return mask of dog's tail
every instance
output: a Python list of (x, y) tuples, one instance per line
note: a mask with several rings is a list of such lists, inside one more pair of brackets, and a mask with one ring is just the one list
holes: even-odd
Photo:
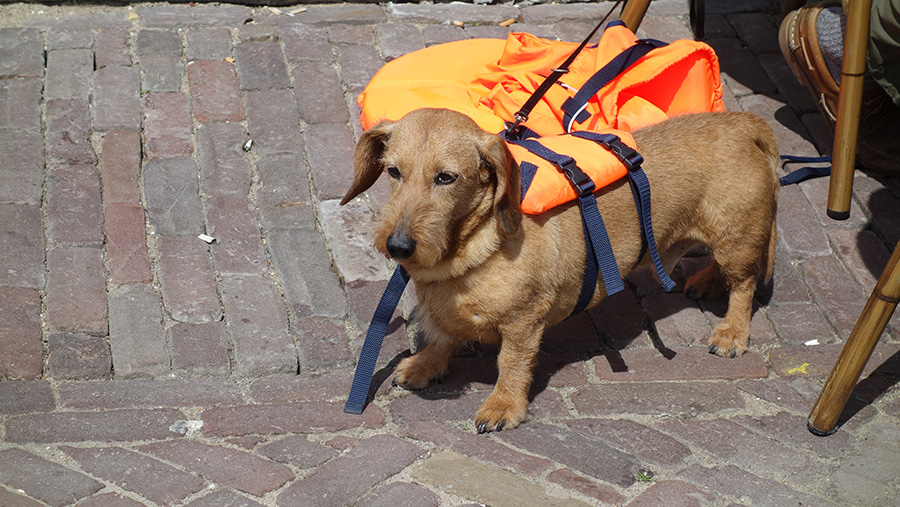
[[(779, 181), (779, 169), (781, 165), (781, 161), (776, 138), (774, 133), (771, 128), (766, 124), (764, 128), (757, 129), (758, 134), (754, 141), (757, 146), (765, 156), (771, 171), (771, 186), (772, 190), (771, 211), (772, 221), (770, 237), (766, 255), (763, 261), (765, 280), (766, 284), (771, 280), (774, 270), (775, 254), (777, 242), (777, 228), (775, 219), (777, 211), (777, 199), (780, 186)], [(760, 117), (758, 121), (765, 123)]]

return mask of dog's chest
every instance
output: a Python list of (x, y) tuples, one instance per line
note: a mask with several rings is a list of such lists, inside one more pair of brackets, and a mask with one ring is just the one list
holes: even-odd
[(417, 286), (417, 292), (420, 304), (431, 326), (446, 334), (467, 340), (493, 343), (500, 340), (498, 328), (501, 320), (497, 318), (505, 313), (482, 291), (468, 289), (461, 290), (454, 284), (431, 284), (424, 286)]

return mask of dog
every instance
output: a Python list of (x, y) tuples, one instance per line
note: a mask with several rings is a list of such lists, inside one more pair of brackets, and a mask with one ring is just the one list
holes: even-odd
[[(390, 177), (391, 191), (374, 231), (374, 247), (403, 266), (415, 284), (426, 347), (398, 364), (393, 383), (409, 389), (421, 389), (446, 374), (448, 365), (462, 340), (499, 344), (498, 379), (492, 391), (474, 417), (478, 433), (514, 428), (525, 420), (532, 374), (543, 332), (571, 314), (580, 293), (586, 261), (582, 222), (578, 207), (571, 202), (539, 215), (524, 215), (520, 208), (520, 171), (503, 138), (485, 131), (464, 114), (442, 109), (413, 110), (397, 122), (385, 121), (363, 133), (355, 149), (355, 180), (340, 204), (345, 204), (371, 187), (383, 172)], [(773, 273), (779, 158), (776, 139), (768, 123), (751, 113), (723, 112), (679, 116), (633, 132), (637, 150), (644, 158), (643, 168), (652, 187), (652, 221), (659, 252), (668, 273), (687, 252), (705, 244), (714, 261), (683, 284), (686, 296), (719, 298), (730, 289), (727, 313), (708, 341), (710, 353), (732, 358), (747, 351), (754, 291), (762, 274), (767, 282)], [(595, 193), (622, 276), (650, 260), (643, 252), (640, 224), (628, 181), (624, 179)], [(595, 305), (607, 295), (600, 276), (589, 306)]]

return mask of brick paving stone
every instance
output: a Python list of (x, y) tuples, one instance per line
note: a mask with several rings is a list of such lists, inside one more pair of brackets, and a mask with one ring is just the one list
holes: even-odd
[(62, 506), (71, 504), (102, 489), (104, 485), (85, 475), (39, 457), (20, 449), (5, 449), (0, 452), (0, 478), (3, 484), (14, 490), (25, 492), (37, 499), (52, 506)]
[(193, 126), (190, 109), (190, 98), (188, 94), (182, 93), (160, 93), (148, 92), (143, 95), (144, 133), (144, 156), (148, 159), (160, 159), (182, 157), (189, 157), (193, 152), (192, 136), (191, 135)]
[(520, 474), (532, 477), (539, 477), (551, 467), (552, 463), (545, 458), (519, 452), (491, 439), (485, 438), (470, 431), (461, 431), (436, 421), (409, 421), (403, 425), (401, 429), (402, 435), (418, 440), (431, 442), (443, 448), (483, 461), (493, 463), (501, 467), (513, 470)]
[(158, 239), (157, 244), (159, 250), (158, 263), (158, 270), (164, 305), (173, 319), (180, 322), (201, 323), (217, 321), (223, 317), (216, 288), (215, 275), (210, 258), (209, 247), (206, 243), (193, 236), (167, 236)]
[(108, 379), (111, 375), (111, 357), (109, 345), (104, 337), (76, 334), (58, 333), (49, 335), (48, 342), (49, 357), (48, 362), (49, 374), (56, 380)]
[(224, 60), (200, 60), (189, 63), (187, 71), (193, 109), (195, 116), (200, 123), (205, 123), (229, 121), (236, 122), (243, 121), (245, 117), (237, 71), (232, 63)]
[(93, 52), (89, 49), (65, 49), (47, 52), (46, 87), (44, 95), (46, 100), (61, 99), (85, 99), (89, 97), (93, 72)]
[(257, 170), (259, 174), (260, 185), (256, 190), (256, 202), (263, 206), (297, 207), (309, 206), (310, 197), (309, 184), (307, 177), (306, 163), (300, 154), (284, 154), (272, 155), (261, 158), (257, 163)]
[[(900, 219), (892, 212), (900, 207), (900, 196), (894, 191), (890, 191), (884, 188), (880, 188), (880, 184), (861, 178), (855, 178), (854, 189), (856, 194), (863, 203), (864, 209), (867, 209), (871, 219), (871, 227), (884, 241), (889, 248), (893, 248), (900, 240)], [(868, 183), (873, 186), (873, 190), (864, 189), (862, 184), (855, 183)]]
[(72, 332), (82, 332), (94, 335), (105, 335), (108, 329), (107, 318), (107, 301), (102, 254), (101, 249), (86, 247), (75, 247), (71, 248), (54, 248), (47, 253), (47, 267), (48, 273), (46, 303), (47, 322), (53, 331)]
[(273, 281), (268, 278), (244, 277), (246, 278), (223, 278), (221, 285), (221, 292), (229, 331), (232, 338), (235, 364), (235, 373), (242, 376), (251, 376), (266, 374), (296, 372), (298, 367), (298, 359), (296, 350), (288, 328), (288, 319), (284, 302)]
[(854, 326), (865, 304), (866, 295), (858, 284), (835, 257), (813, 257), (804, 262), (803, 266), (807, 283), (815, 299), (843, 338), (848, 337)]
[(776, 52), (756, 55), (757, 59), (765, 70), (769, 78), (775, 85), (780, 95), (784, 97), (794, 111), (799, 113), (810, 112), (818, 113), (815, 102), (812, 98), (809, 90), (798, 82), (777, 47), (777, 36), (771, 40), (776, 43)]
[(140, 451), (148, 453), (166, 461), (177, 464), (218, 484), (223, 484), (260, 497), (270, 491), (275, 490), (294, 478), (294, 475), (289, 468), (281, 464), (272, 462), (243, 451), (186, 440), (176, 440), (155, 443), (138, 447)]
[(198, 169), (196, 162), (190, 159), (176, 159), (151, 160), (143, 167), (143, 174), (146, 204), (150, 222), (155, 228), (156, 233), (162, 235), (196, 235), (204, 232), (203, 219), (199, 194)]
[(97, 69), (101, 69), (105, 67), (119, 66), (123, 66), (127, 67), (132, 65), (132, 61), (128, 46), (128, 32), (123, 29), (104, 29), (97, 31), (95, 37), (95, 64)]
[(715, 496), (691, 484), (677, 480), (665, 480), (653, 485), (627, 504), (630, 507), (698, 507), (709, 504), (715, 500)]
[(40, 130), (41, 122), (41, 113), (40, 106), (42, 98), (42, 80), (35, 78), (22, 78), (18, 79), (8, 79), (0, 80), (0, 129), (13, 129), (30, 130), (35, 132)]
[(324, 399), (336, 399), (346, 395), (353, 379), (353, 371), (345, 368), (332, 371), (322, 372), (305, 372), (300, 375), (278, 375), (261, 378), (253, 382), (250, 386), (250, 396), (257, 403), (270, 403), (316, 401)]
[(700, 309), (696, 301), (691, 300), (679, 293), (670, 294), (653, 294), (641, 299), (641, 305), (647, 313), (662, 343), (667, 346), (689, 345), (696, 343), (705, 344), (712, 332), (712, 327), (706, 317)]
[(753, 472), (769, 475), (773, 475), (790, 484), (810, 486), (820, 479), (826, 471), (825, 465), (806, 454), (797, 451), (779, 442), (758, 435), (746, 428), (726, 419), (718, 419), (705, 421), (676, 419), (672, 419), (658, 423), (656, 427), (704, 449), (728, 463), (736, 464)]
[(319, 205), (319, 215), (326, 242), (332, 254), (336, 268), (340, 276), (345, 282), (386, 280), (390, 278), (392, 271), (383, 255), (372, 247), (372, 237), (374, 226), (374, 217), (366, 203), (359, 199), (356, 199), (340, 207), (337, 200), (322, 201)]
[(433, 455), (415, 467), (411, 472), (413, 479), (420, 483), (429, 484), (446, 492), (474, 501), (479, 505), (494, 505), (500, 507), (511, 507), (521, 505), (549, 505), (571, 507), (589, 505), (581, 501), (550, 496), (543, 487), (500, 468), (487, 465), (475, 460), (450, 452), (443, 451)]
[(340, 4), (336, 5), (312, 5), (307, 10), (292, 17), (273, 18), (274, 23), (280, 20), (291, 24), (298, 23), (304, 23), (321, 25), (350, 22), (360, 24), (368, 24), (385, 21), (385, 13), (382, 7), (370, 4)]
[(296, 103), (290, 90), (262, 90), (245, 93), (245, 105), (250, 135), (254, 142), (254, 148), (260, 157), (276, 153), (303, 153), (303, 144), (300, 127), (300, 118)]
[(625, 419), (605, 419), (589, 418), (566, 421), (566, 425), (572, 430), (591, 439), (600, 439), (615, 448), (644, 460), (666, 466), (672, 466), (679, 465), (686, 458), (691, 455), (691, 450), (671, 437), (647, 426)]
[(223, 376), (228, 374), (230, 367), (226, 326), (224, 322), (212, 322), (201, 324), (178, 323), (168, 330), (171, 350), (173, 372), (177, 374), (208, 376)]
[(140, 56), (153, 53), (162, 53), (175, 54), (180, 56), (183, 50), (181, 39), (176, 31), (154, 30), (139, 30), (135, 39), (135, 51)]
[[(392, 4), (386, 9), (392, 19), (401, 21), (419, 23), (441, 23), (451, 20), (463, 21), (467, 24), (494, 24), (512, 18), (517, 18), (520, 13), (519, 9), (511, 6), (478, 6), (471, 4), (457, 3), (455, 4), (437, 4), (430, 6), (415, 4)], [(540, 23), (545, 24), (553, 21), (545, 18)], [(559, 5), (560, 10), (565, 10), (567, 5)], [(527, 8), (521, 11), (523, 15), (529, 12)], [(596, 9), (592, 10), (596, 13)]]
[[(801, 156), (819, 156), (818, 152), (800, 120), (787, 105), (784, 98), (779, 95), (758, 93), (737, 98), (741, 109), (756, 114), (766, 120), (772, 128), (778, 141), (779, 151), (783, 153)], [(778, 201), (785, 202), (784, 193)], [(792, 187), (783, 187), (783, 191)]]
[(94, 73), (93, 100), (92, 104), (93, 120), (93, 125), (96, 130), (127, 129), (139, 129), (141, 125), (141, 114), (140, 81), (139, 70), (135, 67), (115, 65), (99, 68)]
[(371, 46), (361, 45), (350, 45), (338, 48), (338, 57), (337, 59), (341, 69), (341, 79), (346, 87), (351, 90), (362, 90), (368, 83), (374, 75), (383, 65), (384, 61), (375, 48)]
[(698, 382), (687, 384), (664, 382), (649, 382), (638, 384), (606, 384), (598, 386), (588, 386), (571, 395), (575, 408), (581, 415), (590, 416), (611, 415), (624, 413), (661, 415), (666, 414), (674, 415), (685, 414), (689, 416), (706, 413), (715, 413), (722, 409), (743, 407), (744, 403), (738, 391), (730, 385), (710, 382)]
[(244, 127), (239, 123), (225, 122), (202, 125), (197, 131), (197, 140), (199, 160), (201, 192), (206, 195), (224, 195), (229, 194), (248, 195), (252, 177), (251, 166), (241, 146), (249, 139)]
[(789, 254), (805, 256), (831, 255), (832, 251), (828, 238), (810, 204), (799, 189), (790, 186), (781, 188), (777, 218), (778, 236), (781, 244), (785, 246)]
[(37, 205), (41, 203), (42, 195), (44, 149), (42, 135), (37, 131), (5, 130), (0, 139), (0, 158), (6, 161), (0, 168), (0, 203), (16, 203)]
[[(349, 121), (349, 114), (340, 79), (334, 68), (326, 62), (320, 61), (300, 61), (294, 66), (293, 73), (294, 88), (300, 92), (295, 94), (301, 118), (308, 124), (325, 123), (345, 123)], [(309, 93), (305, 91), (309, 86), (316, 89), (317, 93)]]
[(63, 27), (49, 30), (47, 34), (47, 50), (50, 51), (64, 49), (91, 49), (93, 46), (93, 31), (85, 28), (71, 28)]
[(467, 27), (465, 30), (467, 34), (470, 38), (490, 38), (504, 40), (508, 37), (510, 30), (511, 29), (498, 26), (488, 26), (476, 25)]
[(727, 495), (734, 498), (745, 499), (755, 505), (802, 505), (833, 506), (838, 505), (831, 501), (799, 492), (782, 483), (758, 477), (730, 464), (707, 468), (695, 463), (679, 473), (677, 477), (682, 478), (704, 487), (719, 495)]
[(586, 311), (568, 318), (562, 322), (550, 328), (545, 330), (541, 345), (541, 350), (554, 353), (568, 353), (572, 352), (579, 353), (594, 353), (599, 351), (603, 345), (602, 339), (595, 328), (593, 320)]
[(354, 165), (353, 161), (354, 145), (351, 132), (345, 124), (313, 124), (305, 129), (303, 133), (307, 159), (311, 170), (313, 183), (317, 194), (321, 200), (338, 199), (345, 195), (354, 176)]
[(84, 442), (88, 441), (109, 442), (127, 442), (131, 441), (170, 438), (178, 435), (169, 428), (176, 421), (185, 419), (180, 410), (173, 409), (137, 410), (126, 409), (97, 412), (60, 412), (14, 416), (6, 420), (5, 442), (17, 443)]
[(300, 201), (295, 201), (281, 204), (269, 205), (261, 205), (259, 209), (260, 215), (260, 224), (265, 234), (269, 234), (276, 230), (295, 229), (313, 230), (316, 226), (316, 222), (315, 213), (312, 206), (308, 202)]
[(78, 504), (78, 507), (140, 507), (144, 504), (135, 500), (125, 497), (113, 492), (98, 494), (85, 499)]
[(385, 61), (387, 62), (411, 52), (425, 48), (424, 40), (420, 29), (413, 24), (389, 22), (377, 25), (376, 32), (380, 48)]
[(12, 492), (4, 488), (0, 488), (0, 504), (18, 507), (39, 507), (45, 504), (41, 503), (24, 496)]
[(86, 471), (126, 490), (135, 492), (154, 502), (161, 504), (174, 504), (206, 487), (206, 483), (203, 479), (146, 456), (119, 447), (79, 448), (61, 446), (60, 449), (71, 457)]
[(624, 504), (625, 498), (620, 493), (610, 486), (596, 482), (580, 475), (569, 469), (563, 468), (552, 472), (547, 477), (547, 479), (560, 485), (567, 490), (572, 490), (577, 491), (592, 498), (595, 498), (604, 504), (614, 504), (619, 505)]
[(240, 25), (246, 20), (252, 18), (251, 10), (246, 6), (230, 5), (215, 6), (211, 5), (152, 5), (146, 7), (136, 8), (137, 13), (144, 27), (172, 28), (215, 25)]
[(845, 266), (850, 272), (853, 277), (861, 286), (865, 293), (870, 293), (883, 270), (891, 253), (872, 230), (838, 229), (828, 230), (829, 237)]
[(0, 46), (7, 49), (0, 58), (0, 76), (7, 77), (43, 77), (44, 59), (43, 37), (39, 30), (32, 28), (0, 28)]
[(238, 387), (224, 379), (194, 379), (145, 380), (139, 379), (69, 383), (59, 384), (59, 402), (61, 406), (70, 409), (95, 409), (104, 410), (128, 408), (191, 407), (207, 407), (240, 403), (242, 399)]
[(53, 410), (55, 406), (54, 397), (48, 382), (41, 380), (23, 380), (15, 382), (0, 382), (0, 415), (4, 416), (40, 412), (48, 412)]
[(38, 206), (14, 204), (0, 204), (0, 260), (0, 285), (36, 288), (44, 288), (44, 251), (41, 210)]
[(103, 240), (103, 213), (101, 209), (101, 192), (98, 170), (92, 165), (54, 165), (47, 170), (47, 218), (50, 244), (63, 244), (99, 245)]
[(432, 25), (426, 25), (423, 29), (423, 35), (425, 46), (428, 47), (438, 44), (463, 40), (467, 38), (466, 34), (463, 29), (454, 26)]
[(152, 53), (140, 56), (141, 80), (141, 91), (146, 92), (163, 93), (161, 92), (178, 92), (181, 88), (181, 82), (185, 72), (183, 60), (180, 54)]
[(770, 307), (768, 314), (782, 344), (800, 345), (817, 338), (820, 344), (834, 343), (839, 341), (834, 330), (817, 306), (813, 303), (792, 303)]
[(424, 451), (416, 445), (389, 435), (377, 435), (362, 441), (347, 453), (327, 463), (310, 475), (293, 484), (279, 494), (277, 498), (278, 505), (342, 505), (359, 497), (375, 485), (399, 472), (416, 460)]
[(318, 232), (305, 230), (285, 230), (268, 234), (267, 242), (275, 269), (284, 290), (286, 300), (296, 316), (312, 315), (341, 318), (347, 314), (347, 303), (346, 296), (334, 271), (322, 237)]
[(292, 24), (280, 27), (280, 32), (285, 54), (288, 60), (292, 62), (307, 60), (314, 60), (326, 62), (331, 62), (335, 59), (328, 41), (326, 29), (306, 24)]
[(808, 418), (800, 416), (794, 416), (786, 412), (779, 412), (772, 416), (737, 416), (730, 420), (769, 437), (788, 444), (808, 450), (820, 456), (831, 458), (839, 458), (855, 445), (855, 438), (846, 432), (837, 432), (827, 438), (816, 437), (808, 430), (806, 424)]
[(191, 28), (186, 31), (186, 40), (187, 44), (186, 57), (188, 61), (224, 59), (232, 55), (233, 43), (229, 29), (224, 27), (213, 28), (199, 27)]
[(900, 472), (900, 468), (895, 457), (900, 448), (896, 424), (878, 424), (871, 427), (866, 439), (859, 447), (848, 453), (830, 479), (836, 500), (843, 504), (850, 505), (887, 505), (896, 500), (896, 491), (891, 486)]
[(246, 41), (240, 43), (235, 47), (234, 52), (237, 63), (237, 72), (242, 90), (283, 89), (290, 87), (287, 69), (280, 45), (275, 41)]
[(439, 504), (439, 497), (432, 492), (419, 485), (405, 482), (394, 482), (381, 487), (361, 498), (357, 505), (361, 507), (389, 507), (393, 506), (402, 507), (437, 507)]
[(276, 434), (332, 432), (352, 428), (378, 428), (384, 426), (384, 413), (379, 407), (370, 404), (361, 416), (343, 413), (344, 401), (339, 402), (304, 402), (257, 405), (243, 405), (207, 409), (202, 413), (203, 435), (223, 437), (251, 434)]
[(564, 353), (550, 354), (540, 353), (538, 357), (534, 373), (533, 390), (538, 387), (547, 386), (558, 388), (574, 387), (586, 385), (588, 381), (582, 356), (577, 353)]
[(621, 349), (630, 345), (634, 346), (650, 343), (649, 334), (647, 330), (649, 322), (645, 313), (634, 293), (630, 289), (626, 290), (610, 298), (606, 298), (587, 312), (600, 331), (603, 343), (614, 349)]
[(263, 275), (268, 269), (265, 248), (260, 237), (259, 227), (253, 203), (245, 196), (222, 195), (211, 197), (207, 202), (207, 233), (217, 239), (211, 247), (216, 271), (221, 275)]
[(463, 394), (448, 394), (441, 392), (436, 392), (437, 386), (418, 392), (410, 393), (393, 400), (387, 407), (394, 421), (402, 426), (413, 421), (460, 421), (471, 422), (474, 418), (476, 412), (490, 393), (486, 391), (470, 391)]
[(157, 376), (169, 373), (170, 362), (163, 325), (163, 317), (159, 297), (150, 286), (142, 284), (125, 286), (110, 294), (109, 303), (110, 322), (109, 327), (110, 346), (116, 378), (129, 378), (143, 376)]
[(47, 101), (46, 105), (48, 157), (51, 161), (56, 162), (75, 164), (95, 164), (96, 156), (90, 143), (90, 109), (87, 97), (78, 99), (58, 99)]
[(771, 285), (771, 300), (775, 305), (793, 303), (809, 303), (811, 299), (808, 288), (803, 279), (798, 261), (793, 261), (783, 243), (779, 241), (776, 247), (776, 258)]
[(233, 507), (263, 507), (263, 504), (254, 501), (244, 496), (228, 490), (220, 489), (196, 499), (184, 505), (192, 507), (218, 507), (222, 506)]
[(339, 452), (329, 447), (309, 440), (305, 435), (292, 435), (268, 444), (257, 447), (256, 452), (270, 459), (280, 463), (289, 464), (301, 469), (313, 469), (336, 456)]
[(144, 211), (143, 207), (139, 205), (113, 202), (105, 207), (104, 218), (104, 226), (106, 233), (106, 246), (110, 280), (115, 284), (138, 283), (147, 283), (151, 281), (152, 277), (146, 242), (146, 233)]
[(331, 25), (328, 29), (328, 40), (333, 44), (354, 44), (375, 46), (375, 33), (372, 26), (368, 25), (364, 25), (341, 23)]
[(0, 379), (35, 378), (41, 376), (42, 366), (41, 321), (41, 295), (35, 290), (30, 288), (0, 287), (0, 312), (4, 317), (0, 324), (0, 340), (4, 353), (0, 360)]
[(496, 434), (502, 441), (530, 452), (554, 460), (597, 479), (625, 488), (634, 483), (639, 466), (638, 460), (633, 456), (616, 450), (597, 440), (569, 430), (539, 423), (525, 423), (515, 430)]
[(117, 203), (125, 203), (138, 205), (140, 201), (140, 195), (138, 185), (141, 167), (141, 141), (140, 132), (136, 130), (111, 130), (103, 137), (99, 167), (102, 183), (102, 192), (104, 204)]
[(300, 366), (305, 372), (309, 369), (314, 370), (332, 367), (339, 365), (352, 365), (356, 357), (351, 350), (350, 341), (342, 322), (323, 317), (307, 316), (299, 318), (293, 325), (299, 341)]
[[(704, 347), (679, 347), (665, 352), (655, 349), (637, 349), (620, 351), (614, 362), (603, 356), (595, 357), (593, 361), (596, 369), (596, 374), (601, 380), (616, 381), (711, 380), (717, 379), (730, 380), (745, 378), (763, 378), (769, 375), (764, 358), (755, 352), (750, 351), (737, 358), (729, 360), (708, 353), (708, 349)], [(627, 369), (623, 371), (619, 362), (621, 361)]]

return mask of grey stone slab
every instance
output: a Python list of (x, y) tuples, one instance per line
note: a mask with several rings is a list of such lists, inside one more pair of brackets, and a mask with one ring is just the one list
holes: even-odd
[(125, 286), (110, 295), (109, 304), (110, 321), (109, 330), (111, 353), (116, 378), (152, 377), (167, 374), (170, 369), (170, 362), (163, 325), (163, 317), (159, 297), (148, 284)]

